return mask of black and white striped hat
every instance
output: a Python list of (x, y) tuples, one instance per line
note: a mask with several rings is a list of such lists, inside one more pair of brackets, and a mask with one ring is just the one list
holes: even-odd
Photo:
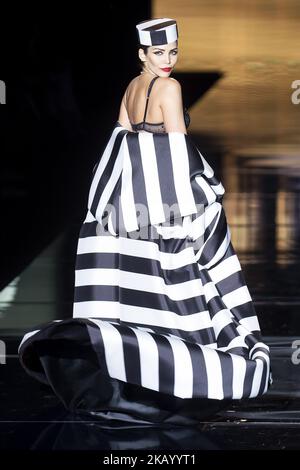
[(139, 43), (142, 45), (150, 46), (167, 44), (176, 41), (178, 37), (178, 30), (176, 20), (169, 18), (155, 18), (157, 19), (147, 20), (142, 22), (136, 25), (138, 36)]

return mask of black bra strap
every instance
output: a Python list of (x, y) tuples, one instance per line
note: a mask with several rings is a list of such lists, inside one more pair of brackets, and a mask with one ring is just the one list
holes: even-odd
[(146, 116), (148, 105), (150, 93), (155, 80), (159, 77), (157, 76), (152, 79), (148, 88), (146, 103), (145, 110), (144, 114), (143, 123), (145, 123)]

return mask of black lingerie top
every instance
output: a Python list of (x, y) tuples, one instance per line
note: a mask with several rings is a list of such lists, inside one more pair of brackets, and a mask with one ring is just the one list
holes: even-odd
[[(147, 110), (150, 93), (155, 80), (159, 77), (157, 76), (152, 79), (148, 88), (147, 97), (144, 115), (144, 118), (142, 122), (136, 124), (132, 123), (131, 124), (133, 131), (145, 130), (146, 131), (153, 133), (166, 133), (165, 129), (164, 124), (163, 122), (159, 123), (150, 123), (145, 121), (146, 117)], [(190, 117), (188, 112), (186, 108), (184, 108), (184, 119), (186, 127), (186, 128), (189, 126), (190, 122)]]

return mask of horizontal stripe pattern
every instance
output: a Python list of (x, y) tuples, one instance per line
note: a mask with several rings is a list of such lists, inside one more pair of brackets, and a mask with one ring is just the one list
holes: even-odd
[[(75, 271), (73, 319), (50, 323), (47, 327), (27, 333), (24, 337), (19, 349), (21, 361), (26, 370), (41, 381), (41, 375), (34, 370), (37, 360), (34, 343), (60, 339), (65, 327), (72, 338), (74, 324), (86, 329), (84, 338), (90, 338), (90, 352), (98, 361), (99, 370), (109, 377), (182, 398), (238, 399), (255, 397), (266, 392), (270, 382), (269, 347), (262, 342), (258, 319), (239, 261), (231, 242), (231, 234), (221, 202), (225, 190), (208, 163), (188, 136), (180, 133), (155, 134), (147, 133), (130, 133), (121, 126), (116, 126), (95, 171), (90, 188), (87, 213), (79, 234)], [(141, 220), (138, 216), (139, 203), (149, 210), (148, 231), (141, 232)], [(117, 209), (118, 221), (112, 216), (104, 220), (104, 212), (108, 204), (120, 202)], [(175, 203), (179, 207), (174, 220), (167, 208)], [(42, 380), (47, 381), (47, 372)]]

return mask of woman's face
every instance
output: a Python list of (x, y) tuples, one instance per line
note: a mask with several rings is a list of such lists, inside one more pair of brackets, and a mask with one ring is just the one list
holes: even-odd
[(178, 57), (178, 47), (177, 41), (168, 44), (153, 46), (149, 46), (146, 56), (143, 49), (139, 49), (139, 57), (144, 63), (143, 67), (143, 71), (147, 72), (146, 71), (161, 77), (166, 77), (170, 75), (177, 61)]

